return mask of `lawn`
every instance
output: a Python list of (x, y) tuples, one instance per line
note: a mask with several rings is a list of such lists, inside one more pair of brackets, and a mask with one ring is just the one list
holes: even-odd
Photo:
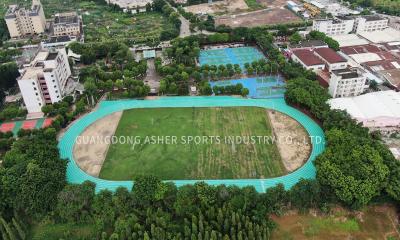
[(41, 223), (33, 227), (31, 235), (28, 239), (39, 240), (62, 239), (74, 240), (89, 239), (93, 239), (97, 235), (94, 224), (84, 224), (80, 225), (68, 224)]
[[(234, 144), (229, 136), (271, 136), (272, 132), (265, 108), (252, 107), (226, 107), (222, 108), (170, 108), (148, 109), (133, 109), (124, 111), (114, 136), (137, 136), (141, 143), (136, 145), (128, 144), (111, 144), (104, 163), (100, 173), (100, 178), (116, 180), (132, 180), (136, 175), (151, 174), (166, 180), (191, 179), (227, 179), (250, 178), (266, 178), (286, 174), (276, 144), (265, 141), (255, 141), (251, 144), (240, 144), (237, 139)], [(145, 137), (164, 137), (164, 143), (150, 144)], [(197, 142), (189, 141), (189, 136), (207, 136)], [(175, 136), (177, 141), (167, 144), (165, 136)]]

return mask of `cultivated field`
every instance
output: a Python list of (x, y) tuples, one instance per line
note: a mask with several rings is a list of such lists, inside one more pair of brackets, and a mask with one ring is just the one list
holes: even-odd
[(215, 20), (216, 25), (226, 25), (234, 28), (237, 27), (252, 27), (266, 25), (271, 25), (287, 23), (292, 23), (301, 22), (302, 20), (292, 12), (285, 8), (269, 8), (267, 9), (261, 10), (233, 15), (226, 15), (217, 17)]
[[(159, 39), (160, 34), (164, 29), (173, 28), (162, 15), (162, 14), (154, 12), (137, 14), (133, 16), (118, 10), (114, 10), (110, 7), (106, 5), (100, 5), (90, 1), (65, 0), (61, 1), (57, 0), (41, 0), (45, 13), (47, 19), (51, 19), (52, 15), (59, 12), (70, 11), (77, 11), (83, 18), (85, 37), (85, 42), (108, 40), (129, 41), (132, 43), (141, 43)], [(19, 0), (2, 0), (0, 4), (0, 17), (3, 17), (8, 5), (18, 3), (30, 8), (31, 1)]]
[[(121, 180), (131, 180), (135, 175), (144, 174), (152, 174), (164, 179), (225, 179), (248, 178), (265, 178), (282, 175), (286, 172), (276, 145), (272, 141), (268, 143), (242, 144), (225, 141), (226, 136), (273, 136), (272, 130), (266, 109), (253, 107), (231, 107), (227, 108), (171, 108), (149, 109), (133, 109), (124, 111), (114, 136), (140, 136), (141, 143), (134, 146), (130, 144), (110, 144), (107, 156), (100, 173), (100, 177), (104, 179)], [(159, 142), (155, 144), (145, 143), (147, 136), (163, 137), (168, 136), (177, 136), (176, 144), (167, 144), (166, 137), (163, 144)], [(206, 140), (202, 139), (199, 143), (192, 142), (188, 144), (190, 136), (208, 136)], [(210, 136), (220, 136), (220, 143), (217, 142), (216, 137), (212, 140)]]

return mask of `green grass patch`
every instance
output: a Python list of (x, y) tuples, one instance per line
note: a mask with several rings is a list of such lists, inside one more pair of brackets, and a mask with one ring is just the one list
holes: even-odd
[[(275, 142), (256, 141), (251, 144), (238, 144), (226, 139), (233, 136), (273, 136), (272, 131), (267, 114), (266, 109), (254, 107), (225, 107), (221, 108), (184, 108), (132, 109), (124, 111), (114, 136), (137, 136), (141, 143), (134, 146), (130, 144), (111, 144), (99, 176), (104, 179), (121, 180), (132, 180), (136, 175), (151, 174), (166, 180), (191, 179), (226, 179), (249, 178), (266, 178), (286, 174)], [(147, 137), (162, 138), (166, 136), (176, 136), (176, 143), (168, 144), (159, 141), (155, 144), (150, 144)], [(190, 136), (199, 137), (206, 136), (199, 142), (189, 141)], [(214, 140), (209, 137), (214, 135)], [(217, 136), (220, 140), (218, 143)]]
[(96, 236), (96, 232), (93, 224), (76, 225), (74, 224), (51, 224), (41, 223), (33, 228), (31, 240), (47, 240), (54, 239), (52, 240), (60, 239), (77, 240), (88, 239), (92, 239)]
[(261, 9), (264, 7), (259, 3), (256, 1), (258, 0), (245, 0), (246, 3), (249, 8), (254, 9)]
[(320, 234), (322, 232), (356, 232), (360, 230), (358, 223), (355, 219), (347, 219), (343, 221), (335, 219), (331, 217), (329, 218), (323, 218), (311, 219), (308, 224), (308, 225), (305, 230), (305, 235), (309, 237), (315, 236)]

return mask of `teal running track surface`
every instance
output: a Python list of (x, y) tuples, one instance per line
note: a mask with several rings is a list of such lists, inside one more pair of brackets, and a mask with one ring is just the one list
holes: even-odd
[(173, 181), (178, 187), (184, 185), (202, 181), (212, 185), (218, 185), (222, 184), (229, 185), (235, 185), (240, 187), (249, 186), (254, 186), (258, 192), (265, 192), (266, 189), (280, 183), (284, 185), (286, 189), (290, 188), (302, 178), (309, 179), (315, 178), (316, 172), (313, 162), (318, 155), (323, 152), (325, 145), (324, 134), (322, 129), (311, 119), (306, 115), (299, 111), (287, 105), (283, 98), (265, 99), (248, 99), (225, 96), (221, 97), (164, 97), (154, 100), (129, 100), (107, 101), (101, 102), (97, 110), (86, 115), (74, 123), (65, 133), (60, 140), (58, 145), (61, 157), (69, 160), (67, 168), (67, 181), (70, 183), (81, 183), (87, 180), (94, 182), (96, 185), (96, 191), (107, 189), (113, 191), (120, 187), (125, 187), (130, 190), (133, 185), (133, 181), (113, 181), (100, 179), (89, 175), (79, 168), (73, 157), (73, 147), (76, 139), (89, 125), (111, 113), (127, 109), (136, 108), (152, 108), (175, 107), (218, 107), (249, 106), (262, 107), (275, 110), (288, 115), (295, 119), (304, 126), (310, 136), (313, 147), (309, 159), (302, 167), (291, 173), (280, 177), (265, 179), (232, 179), (210, 180), (175, 180)]

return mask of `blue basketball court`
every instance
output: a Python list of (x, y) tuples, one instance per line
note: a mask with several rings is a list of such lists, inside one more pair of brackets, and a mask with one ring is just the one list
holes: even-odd
[(228, 80), (214, 81), (210, 81), (211, 87), (216, 86), (222, 86), (235, 85), (241, 83), (244, 87), (249, 89), (249, 95), (246, 97), (253, 98), (279, 98), (284, 97), (285, 89), (285, 84), (281, 76), (265, 76), (263, 77), (250, 78), (238, 79)]

